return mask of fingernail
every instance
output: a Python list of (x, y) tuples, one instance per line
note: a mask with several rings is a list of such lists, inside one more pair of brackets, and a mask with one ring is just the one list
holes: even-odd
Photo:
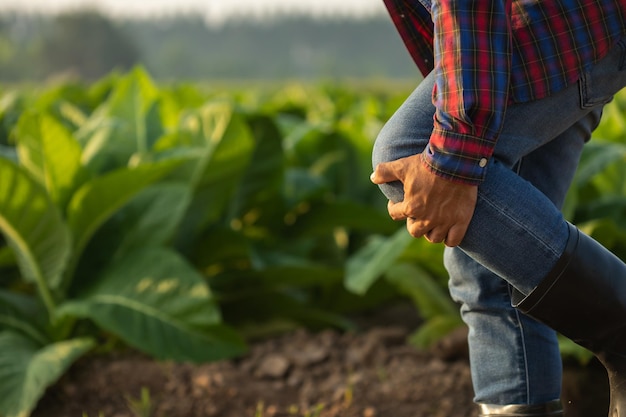
[(375, 173), (376, 172), (372, 172), (370, 176), (370, 180), (373, 182), (374, 181)]

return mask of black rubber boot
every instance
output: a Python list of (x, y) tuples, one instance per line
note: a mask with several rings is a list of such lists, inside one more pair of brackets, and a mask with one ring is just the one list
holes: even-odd
[(566, 250), (552, 272), (527, 297), (517, 291), (513, 296), (514, 305), (528, 315), (546, 324), (570, 339), (593, 352), (607, 370), (610, 390), (610, 400), (609, 417), (626, 417), (626, 264), (591, 238), (581, 233), (574, 226), (570, 225), (570, 236)]
[(479, 417), (486, 417), (490, 416), (495, 417), (563, 417), (563, 409), (559, 400), (539, 405), (489, 405), (483, 404), (479, 405), (480, 411)]

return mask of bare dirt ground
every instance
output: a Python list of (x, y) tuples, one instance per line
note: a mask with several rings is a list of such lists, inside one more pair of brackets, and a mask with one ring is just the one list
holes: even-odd
[[(79, 361), (41, 400), (33, 417), (269, 417), (291, 416), (316, 417), (476, 417), (463, 329), (452, 335), (427, 353), (406, 345), (406, 337), (413, 328), (414, 319), (407, 320), (406, 311), (396, 311), (393, 320), (381, 313), (358, 333), (344, 333), (328, 330), (317, 333), (300, 330), (253, 343), (248, 355), (236, 360), (200, 365), (157, 362), (136, 353), (120, 353), (103, 356), (90, 356)], [(606, 384), (604, 371), (595, 364), (582, 369), (577, 366), (566, 366), (563, 397), (568, 417), (606, 417)]]

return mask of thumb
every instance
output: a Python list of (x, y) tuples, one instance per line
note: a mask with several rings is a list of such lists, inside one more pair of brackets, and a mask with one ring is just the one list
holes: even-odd
[(371, 174), (370, 179), (374, 184), (380, 184), (387, 183), (400, 180), (395, 170), (394, 161), (379, 163), (375, 168), (373, 173)]

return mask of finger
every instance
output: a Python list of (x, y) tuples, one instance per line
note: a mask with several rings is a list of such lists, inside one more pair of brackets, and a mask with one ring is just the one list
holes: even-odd
[(436, 228), (424, 234), (424, 237), (428, 242), (433, 243), (441, 243), (445, 241), (447, 235), (447, 231), (441, 228)]
[(454, 247), (460, 245), (468, 229), (468, 225), (462, 226), (456, 225), (449, 229), (446, 239), (445, 237), (445, 245), (449, 247)]
[(407, 230), (411, 236), (415, 238), (419, 238), (425, 235), (429, 231), (431, 226), (429, 226), (422, 221), (412, 218), (407, 218)]
[(388, 212), (391, 218), (396, 221), (406, 220), (409, 216), (406, 213), (405, 203), (401, 202), (394, 203), (393, 201), (389, 200), (387, 206)]
[(398, 169), (398, 165), (394, 160), (389, 162), (379, 163), (376, 167), (373, 173), (371, 174), (370, 179), (374, 184), (381, 184), (401, 180), (399, 176)]

